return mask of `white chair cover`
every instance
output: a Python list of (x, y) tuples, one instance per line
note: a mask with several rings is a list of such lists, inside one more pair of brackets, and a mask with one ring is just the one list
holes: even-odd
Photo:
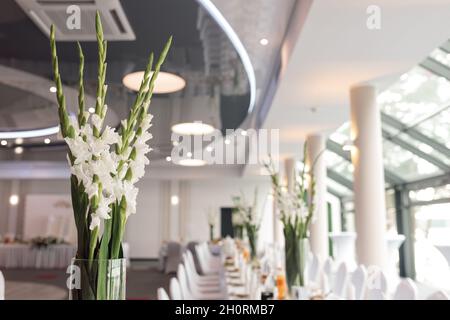
[(172, 278), (170, 282), (170, 287), (169, 289), (172, 300), (184, 300), (183, 297), (180, 284), (177, 278)]
[(178, 269), (177, 275), (178, 279), (181, 289), (182, 295), (185, 301), (186, 300), (193, 300), (193, 298), (190, 290), (189, 289), (188, 281), (187, 278), (185, 268), (183, 265), (184, 264), (179, 264)]
[(157, 291), (157, 296), (158, 300), (170, 300), (169, 296), (168, 295), (164, 289), (165, 288), (158, 288)]
[(333, 288), (333, 292), (336, 296), (343, 297), (345, 296), (349, 278), (348, 268), (345, 262), (342, 262), (339, 267), (336, 274), (335, 282)]
[(367, 292), (367, 299), (370, 300), (386, 300), (386, 296), (384, 292), (382, 290), (378, 289), (369, 289)]
[(0, 272), (0, 300), (4, 300), (5, 298), (5, 280), (3, 275), (1, 271)]
[(367, 273), (366, 269), (363, 265), (359, 265), (352, 274), (351, 277), (351, 282), (354, 287), (355, 291), (355, 300), (364, 300), (365, 298), (366, 293), (367, 277)]
[(313, 257), (309, 266), (307, 269), (308, 271), (308, 278), (309, 282), (316, 284), (319, 282), (319, 276), (321, 267), (321, 263), (320, 259), (317, 255), (313, 255)]
[(412, 280), (407, 278), (408, 279), (402, 279), (398, 285), (393, 296), (393, 300), (416, 300), (418, 295), (418, 291), (416, 286)]
[(440, 290), (435, 292), (426, 298), (426, 300), (449, 300), (449, 297), (444, 291)]

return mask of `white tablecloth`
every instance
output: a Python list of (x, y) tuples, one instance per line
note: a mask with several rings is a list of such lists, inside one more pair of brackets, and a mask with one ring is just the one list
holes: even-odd
[(62, 244), (58, 245), (51, 245), (46, 248), (37, 248), (27, 244), (0, 244), (0, 268), (40, 268), (44, 269), (63, 268), (67, 268), (70, 264), (72, 259), (76, 254), (76, 247), (71, 245)]

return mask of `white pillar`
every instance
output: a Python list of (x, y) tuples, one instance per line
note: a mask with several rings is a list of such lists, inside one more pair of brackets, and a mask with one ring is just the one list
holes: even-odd
[(329, 254), (328, 243), (329, 245), (328, 228), (328, 215), (326, 195), (327, 195), (327, 180), (326, 163), (324, 153), (325, 147), (325, 139), (323, 135), (319, 134), (315, 134), (307, 136), (307, 164), (313, 174), (315, 181), (315, 195), (314, 200), (315, 210), (313, 219), (310, 228), (310, 244), (312, 253), (313, 253), (325, 259)]
[(386, 264), (387, 252), (385, 236), (386, 230), (386, 219), (385, 188), (382, 149), (382, 139), (380, 113), (376, 104), (376, 90), (373, 86), (363, 85), (351, 88), (350, 93), (351, 115), (351, 132), (354, 145), (352, 149), (352, 161), (354, 168), (354, 194), (355, 222), (357, 235), (356, 246), (357, 258), (359, 263), (369, 266), (375, 265), (384, 268)]

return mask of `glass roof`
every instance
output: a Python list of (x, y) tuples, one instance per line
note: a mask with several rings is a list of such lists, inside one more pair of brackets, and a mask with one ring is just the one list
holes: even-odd
[(332, 152), (327, 150), (325, 153), (325, 157), (327, 165), (327, 167), (338, 173), (342, 176), (348, 180), (352, 181), (353, 179), (353, 164), (343, 158)]
[(420, 178), (428, 177), (434, 175), (442, 174), (442, 171), (434, 165), (409, 151), (402, 148), (398, 145), (384, 139), (383, 144), (383, 158), (385, 167), (391, 170), (404, 179), (408, 181), (416, 180)]
[(430, 57), (431, 58), (448, 67), (450, 67), (450, 54), (446, 52), (439, 48), (437, 48), (431, 52)]
[(445, 145), (446, 147), (450, 149), (450, 109), (445, 109), (445, 110), (433, 117), (423, 122), (418, 125), (418, 129), (426, 135), (440, 143)]
[(399, 80), (392, 85), (389, 89), (384, 91), (378, 95), (377, 101), (380, 106), (381, 111), (404, 123), (409, 126), (414, 125), (429, 116), (450, 104), (450, 83), (447, 79), (435, 75), (421, 67), (417, 66), (401, 76)]
[[(383, 136), (383, 155), (386, 174), (393, 173), (398, 177), (407, 182), (420, 180), (429, 177), (437, 176), (450, 171), (450, 80), (440, 75), (439, 71), (417, 65), (403, 75), (387, 89), (378, 95), (377, 100), (384, 120), (382, 124)], [(352, 181), (353, 169), (349, 161), (345, 159), (343, 153), (332, 147), (327, 153), (327, 166), (337, 174), (348, 180)], [(347, 122), (330, 135), (329, 139), (338, 144), (341, 149), (350, 141), (350, 123)], [(438, 62), (442, 67), (450, 69), (450, 54), (439, 48), (432, 51), (427, 59)], [(335, 179), (333, 184), (340, 183)], [(332, 189), (337, 191), (336, 186)]]

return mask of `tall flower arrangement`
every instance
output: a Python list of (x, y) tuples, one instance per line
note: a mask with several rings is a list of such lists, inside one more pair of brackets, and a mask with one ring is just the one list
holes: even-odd
[(307, 240), (309, 236), (308, 230), (313, 218), (315, 210), (315, 188), (314, 167), (320, 154), (312, 163), (310, 170), (307, 170), (306, 158), (307, 156), (307, 147), (305, 142), (303, 154), (304, 155), (302, 168), (299, 172), (295, 171), (294, 176), (294, 184), (291, 191), (287, 190), (280, 182), (279, 175), (274, 169), (272, 161), (265, 165), (270, 175), (280, 219), (283, 225), (284, 236), (285, 240), (285, 263), (287, 282), (290, 289), (294, 285), (305, 286), (305, 281), (304, 274), (308, 248)]
[(255, 260), (257, 256), (257, 250), (258, 232), (260, 227), (261, 221), (261, 217), (258, 211), (258, 207), (257, 198), (258, 192), (256, 188), (255, 190), (253, 203), (251, 205), (247, 203), (246, 199), (243, 193), (241, 191), (241, 196), (234, 196), (233, 199), (234, 205), (237, 212), (242, 218), (244, 228), (245, 228), (249, 242), (252, 260)]
[[(127, 119), (123, 120), (118, 131), (104, 124), (107, 108), (105, 100), (108, 87), (105, 83), (107, 65), (106, 61), (107, 43), (104, 39), (102, 25), (99, 13), (97, 11), (95, 23), (98, 48), (98, 81), (96, 93), (95, 113), (91, 115), (86, 110), (84, 98), (84, 58), (82, 46), (78, 43), (79, 66), (78, 99), (78, 113), (76, 117), (68, 114), (59, 70), (55, 34), (55, 26), (51, 25), (50, 44), (53, 70), (61, 132), (69, 148), (67, 158), (71, 171), (71, 183), (72, 203), (77, 231), (78, 245), (76, 258), (88, 261), (82, 267), (82, 274), (89, 280), (82, 280), (82, 290), (83, 298), (106, 299), (106, 289), (105, 276), (107, 264), (102, 261), (123, 258), (122, 241), (125, 227), (128, 217), (136, 212), (136, 202), (138, 191), (135, 185), (144, 174), (149, 161), (146, 154), (152, 150), (147, 143), (153, 136), (148, 132), (151, 125), (152, 116), (148, 111), (156, 79), (173, 40), (170, 36), (155, 65), (153, 65), (153, 53), (150, 54), (142, 82)], [(93, 261), (101, 261), (97, 266)]]

